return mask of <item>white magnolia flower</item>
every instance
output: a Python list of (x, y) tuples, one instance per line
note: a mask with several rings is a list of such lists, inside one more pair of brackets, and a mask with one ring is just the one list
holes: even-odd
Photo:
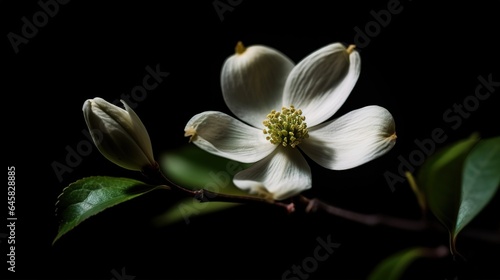
[(126, 169), (140, 171), (149, 166), (156, 166), (148, 133), (142, 122), (134, 111), (122, 100), (125, 110), (100, 98), (96, 98), (86, 100), (82, 108), (85, 120), (94, 142), (100, 152), (110, 161)]
[(353, 46), (345, 47), (339, 43), (330, 44), (312, 53), (296, 65), (286, 56), (274, 49), (264, 46), (257, 45), (246, 48), (239, 42), (235, 53), (225, 61), (221, 74), (221, 83), (224, 100), (229, 108), (241, 121), (221, 112), (209, 111), (198, 114), (191, 118), (185, 128), (185, 136), (190, 136), (190, 141), (199, 147), (213, 154), (244, 163), (254, 163), (251, 167), (236, 174), (233, 180), (236, 186), (251, 193), (263, 194), (278, 200), (289, 198), (311, 187), (311, 171), (304, 157), (303, 153), (323, 167), (334, 170), (340, 170), (352, 168), (373, 160), (388, 152), (395, 144), (395, 125), (392, 115), (384, 108), (377, 106), (368, 106), (350, 112), (333, 120), (327, 121), (342, 105), (355, 85), (360, 72), (360, 56)]

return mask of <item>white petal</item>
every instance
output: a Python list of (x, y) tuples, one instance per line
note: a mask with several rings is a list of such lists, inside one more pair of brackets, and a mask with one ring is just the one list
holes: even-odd
[(263, 127), (262, 122), (270, 111), (274, 109), (279, 110), (282, 106), (282, 99), (283, 91), (286, 79), (294, 64), (291, 60), (277, 50), (264, 46), (257, 45), (248, 47), (243, 53), (230, 56), (224, 63), (221, 74), (221, 83), (224, 100), (231, 111), (240, 119), (258, 128)]
[(185, 128), (185, 136), (191, 136), (190, 141), (202, 149), (213, 154), (240, 162), (251, 163), (260, 160), (271, 153), (277, 147), (265, 139), (265, 135), (262, 130), (250, 126), (224, 113), (212, 111), (208, 111), (196, 115), (190, 119)]
[(235, 175), (233, 181), (236, 186), (251, 193), (258, 194), (268, 195), (277, 201), (291, 197), (311, 188), (312, 184), (310, 168), (302, 155), (297, 149), (280, 147), (273, 153), (267, 157)]
[(285, 87), (283, 99), (283, 105), (287, 106), (292, 105), (303, 111), (308, 126), (313, 126), (323, 122), (332, 116), (343, 104), (351, 92), (356, 83), (360, 73), (361, 62), (358, 52), (354, 50), (349, 54), (346, 48), (341, 43), (334, 43), (320, 49), (309, 55), (294, 67), (287, 80)]
[(368, 162), (385, 154), (395, 145), (396, 137), (394, 120), (390, 112), (384, 108), (377, 106), (368, 106), (350, 112), (334, 120), (309, 129), (309, 138), (303, 141), (300, 146), (307, 155), (316, 162), (326, 168), (336, 170), (340, 170), (352, 168)]

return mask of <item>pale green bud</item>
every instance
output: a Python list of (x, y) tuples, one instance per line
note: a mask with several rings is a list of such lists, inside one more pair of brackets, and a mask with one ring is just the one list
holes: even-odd
[(101, 98), (97, 97), (95, 98), (86, 100), (82, 108), (85, 120), (94, 142), (98, 149), (107, 159), (121, 167), (131, 170), (140, 171), (147, 167), (152, 167), (157, 166), (153, 156), (152, 147), (148, 133), (142, 122), (134, 111), (122, 100), (125, 110), (119, 107), (106, 101)]

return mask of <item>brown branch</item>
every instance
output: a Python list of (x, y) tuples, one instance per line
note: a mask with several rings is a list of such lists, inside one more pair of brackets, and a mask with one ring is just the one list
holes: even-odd
[[(364, 214), (340, 208), (326, 203), (316, 198), (310, 199), (299, 194), (298, 199), (298, 203), (305, 207), (305, 213), (313, 213), (320, 210), (331, 215), (339, 217), (355, 222), (369, 226), (385, 226), (398, 229), (412, 231), (417, 231), (434, 230), (443, 233), (447, 231), (444, 226), (436, 221), (425, 219), (425, 215), (421, 220), (413, 220), (377, 214)], [(499, 232), (471, 229), (466, 228), (461, 232), (461, 236), (492, 243), (500, 244), (500, 236)]]
[[(369, 226), (385, 226), (397, 229), (411, 231), (417, 231), (434, 230), (440, 232), (446, 232), (446, 230), (441, 224), (436, 221), (426, 219), (425, 215), (419, 220), (414, 220), (401, 218), (378, 214), (364, 214), (341, 208), (328, 204), (316, 198), (311, 199), (301, 195), (292, 198), (292, 202), (288, 203), (254, 196), (245, 196), (225, 194), (215, 192), (204, 189), (192, 190), (181, 186), (173, 182), (161, 172), (158, 165), (153, 168), (147, 170), (143, 170), (143, 174), (147, 177), (163, 184), (167, 184), (171, 190), (183, 196), (191, 197), (197, 199), (200, 203), (211, 202), (220, 202), (256, 204), (279, 207), (289, 213), (296, 211), (295, 203), (303, 207), (305, 213), (313, 213), (320, 210), (331, 215)], [(485, 241), (487, 242), (500, 244), (500, 235), (496, 232), (483, 231), (471, 229), (472, 230), (465, 229), (461, 235), (467, 237)]]
[(294, 203), (285, 203), (270, 199), (268, 199), (252, 196), (245, 196), (233, 195), (218, 193), (204, 189), (194, 191), (188, 190), (189, 194), (195, 198), (200, 202), (220, 202), (243, 203), (252, 203), (272, 205), (284, 208), (288, 213), (295, 211)]

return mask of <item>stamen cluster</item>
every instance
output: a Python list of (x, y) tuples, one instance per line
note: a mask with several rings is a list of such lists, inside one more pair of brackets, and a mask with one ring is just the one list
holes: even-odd
[(308, 132), (307, 125), (304, 121), (305, 117), (300, 109), (298, 111), (292, 104), (290, 108), (282, 107), (281, 112), (273, 110), (267, 115), (267, 119), (263, 123), (266, 127), (263, 133), (269, 135), (265, 138), (273, 144), (280, 144), (285, 147), (290, 146), (294, 148), (302, 142), (302, 140), (309, 137)]

